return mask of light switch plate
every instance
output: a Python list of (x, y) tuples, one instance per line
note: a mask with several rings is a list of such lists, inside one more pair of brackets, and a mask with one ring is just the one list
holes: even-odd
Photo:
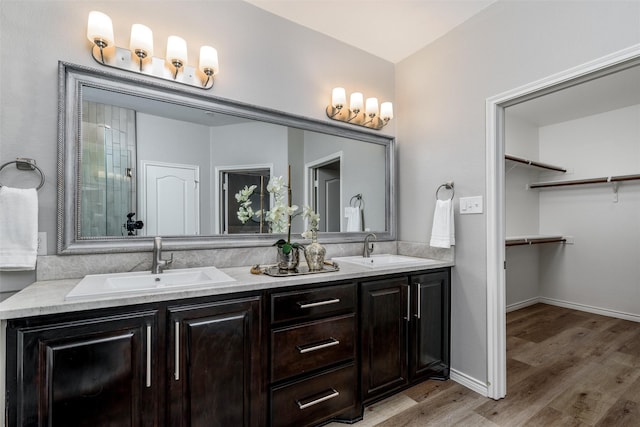
[(483, 196), (475, 196), (473, 197), (467, 197), (459, 199), (459, 204), (460, 214), (479, 214), (483, 213)]

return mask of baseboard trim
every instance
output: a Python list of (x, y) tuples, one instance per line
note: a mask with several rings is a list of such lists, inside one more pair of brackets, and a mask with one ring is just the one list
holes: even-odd
[(450, 369), (450, 379), (461, 385), (470, 389), (480, 394), (485, 397), (489, 396), (488, 395), (488, 388), (486, 384), (476, 379), (454, 369)]
[(583, 304), (549, 298), (543, 297), (539, 297), (539, 302), (551, 305), (583, 311), (601, 315), (611, 317), (632, 321), (636, 322), (640, 322), (640, 315), (613, 310), (591, 306)]
[(541, 302), (541, 298), (539, 297), (535, 297), (523, 301), (511, 304), (506, 306), (506, 311), (507, 313), (513, 311), (521, 309), (535, 304)]

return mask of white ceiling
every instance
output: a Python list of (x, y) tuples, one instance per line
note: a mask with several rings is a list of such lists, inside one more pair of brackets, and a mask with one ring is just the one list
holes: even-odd
[(512, 114), (539, 126), (545, 126), (626, 107), (640, 104), (640, 66), (636, 66), (560, 90), (507, 108), (507, 114)]
[(325, 34), (391, 62), (397, 63), (437, 39), (496, 1), (497, 0), (244, 0), (265, 10), (306, 27)]

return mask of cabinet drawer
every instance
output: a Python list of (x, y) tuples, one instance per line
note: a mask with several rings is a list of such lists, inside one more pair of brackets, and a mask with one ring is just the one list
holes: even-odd
[(294, 320), (302, 320), (307, 318), (311, 319), (323, 315), (327, 315), (351, 309), (355, 309), (356, 293), (356, 288), (354, 283), (344, 285), (330, 286), (305, 290), (271, 294), (271, 321), (275, 323)]
[(271, 393), (271, 425), (275, 427), (284, 426), (294, 426), (299, 427), (303, 426), (314, 425), (346, 411), (353, 407), (356, 403), (356, 370), (353, 363), (343, 367), (335, 369), (289, 385), (273, 389)]
[(271, 345), (272, 351), (271, 370), (272, 382), (354, 358), (355, 344), (355, 314), (349, 314), (343, 316), (333, 317), (313, 322), (271, 331)]

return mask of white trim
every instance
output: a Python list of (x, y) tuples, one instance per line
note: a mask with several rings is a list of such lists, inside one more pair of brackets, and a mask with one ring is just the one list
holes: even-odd
[(487, 233), (486, 237), (487, 255), (487, 371), (488, 397), (498, 399), (506, 396), (506, 369), (505, 278), (504, 263), (505, 259), (504, 240), (505, 236), (504, 171), (504, 156), (503, 119), (505, 105), (516, 103), (519, 98), (553, 90), (553, 86), (566, 85), (572, 81), (587, 80), (589, 76), (640, 57), (640, 43), (606, 56), (489, 98), (486, 103), (486, 179)]
[(640, 315), (638, 314), (629, 313), (603, 308), (578, 303), (543, 297), (539, 297), (539, 302), (546, 304), (592, 313), (609, 317), (617, 318), (636, 322), (640, 322)]
[(480, 394), (483, 396), (487, 397), (488, 395), (487, 385), (480, 381), (461, 372), (457, 371), (453, 369), (450, 369), (450, 379), (455, 382)]
[[(311, 198), (311, 191), (312, 169), (331, 163), (338, 160), (340, 164), (340, 213), (341, 217), (344, 210), (343, 204), (343, 192), (344, 154), (342, 150), (341, 150), (318, 159), (305, 163), (304, 168), (304, 196), (305, 204), (312, 207)], [(342, 225), (343, 221), (341, 221), (341, 232), (344, 231)], [(305, 228), (306, 230), (306, 223)]]
[(538, 303), (542, 302), (540, 297), (534, 297), (523, 301), (511, 304), (506, 306), (506, 313), (510, 312), (525, 308)]

